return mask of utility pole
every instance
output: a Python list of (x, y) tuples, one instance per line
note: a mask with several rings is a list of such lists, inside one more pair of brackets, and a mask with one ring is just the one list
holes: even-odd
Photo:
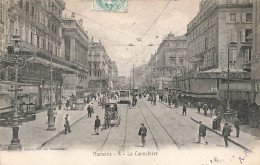
[(227, 107), (226, 112), (229, 112), (230, 110), (230, 64), (229, 60), (230, 56), (230, 51), (228, 48), (228, 62), (227, 77)]
[(48, 111), (48, 126), (47, 131), (55, 131), (56, 129), (54, 121), (54, 115), (52, 103), (52, 91), (53, 75), (53, 68), (52, 64), (53, 66), (52, 62), (53, 58), (53, 54), (51, 51), (51, 64), (50, 68), (51, 66), (50, 71), (50, 107)]

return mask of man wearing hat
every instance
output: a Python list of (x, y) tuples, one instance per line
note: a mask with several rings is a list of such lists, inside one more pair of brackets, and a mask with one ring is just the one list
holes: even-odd
[(143, 148), (146, 144), (146, 139), (145, 139), (147, 131), (146, 126), (145, 128), (144, 123), (142, 123), (138, 133), (139, 136), (141, 136), (141, 140)]
[(240, 121), (237, 116), (238, 115), (235, 115), (234, 124), (234, 125), (236, 129), (236, 137), (238, 138), (239, 137), (240, 125)]
[(99, 128), (101, 124), (99, 123), (101, 123), (98, 115), (97, 114), (95, 122), (94, 129), (97, 135), (99, 135)]
[(224, 138), (226, 148), (227, 146), (228, 148), (228, 136), (230, 136), (230, 132), (232, 132), (231, 126), (228, 125), (228, 123), (225, 123), (225, 125), (223, 129), (222, 134)]
[(206, 127), (203, 123), (202, 125), (202, 121), (199, 122), (200, 126), (199, 124), (199, 129), (198, 142), (196, 143), (201, 143), (201, 137), (202, 137), (206, 145), (209, 143), (207, 142), (205, 136), (206, 138)]

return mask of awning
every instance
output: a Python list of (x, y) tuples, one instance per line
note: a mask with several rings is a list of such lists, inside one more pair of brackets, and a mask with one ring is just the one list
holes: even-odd
[[(37, 57), (32, 57), (30, 58), (26, 61), (38, 63), (42, 64), (46, 66), (50, 66), (50, 61)], [(73, 73), (77, 73), (77, 70), (70, 68), (66, 66), (61, 65), (53, 62), (52, 65), (54, 68), (59, 68), (65, 71), (71, 72)]]

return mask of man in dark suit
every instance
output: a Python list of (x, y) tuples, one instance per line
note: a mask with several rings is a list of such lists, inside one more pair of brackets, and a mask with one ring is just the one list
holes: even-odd
[(236, 114), (234, 121), (234, 125), (236, 129), (236, 137), (238, 138), (239, 137), (240, 125), (240, 121), (237, 116)]
[(101, 124), (100, 120), (98, 115), (97, 114), (95, 122), (94, 129), (97, 135), (99, 135), (99, 128)]
[(225, 123), (225, 125), (223, 129), (222, 134), (224, 138), (226, 148), (227, 146), (228, 148), (228, 136), (230, 136), (230, 132), (232, 132), (231, 126), (228, 125), (228, 123)]
[(198, 142), (196, 143), (201, 143), (201, 137), (202, 137), (206, 145), (209, 143), (207, 142), (205, 136), (206, 138), (206, 127), (203, 123), (202, 125), (202, 121), (198, 122), (200, 123), (199, 129)]
[(65, 134), (67, 134), (67, 132), (71, 132), (70, 125), (69, 117), (68, 114), (66, 114), (64, 126), (65, 128)]
[(146, 139), (145, 139), (147, 131), (146, 126), (145, 128), (144, 123), (142, 123), (138, 133), (139, 136), (141, 136), (141, 140), (143, 148), (146, 144)]
[(88, 117), (91, 117), (91, 113), (92, 115), (91, 110), (90, 104), (87, 109), (88, 113)]

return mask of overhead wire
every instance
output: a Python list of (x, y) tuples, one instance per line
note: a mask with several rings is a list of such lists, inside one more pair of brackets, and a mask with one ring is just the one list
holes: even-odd
[(162, 14), (166, 8), (167, 8), (171, 1), (169, 0), (163, 9), (156, 18), (153, 22), (148, 28), (142, 36), (141, 38), (143, 38), (152, 27), (156, 22)]

